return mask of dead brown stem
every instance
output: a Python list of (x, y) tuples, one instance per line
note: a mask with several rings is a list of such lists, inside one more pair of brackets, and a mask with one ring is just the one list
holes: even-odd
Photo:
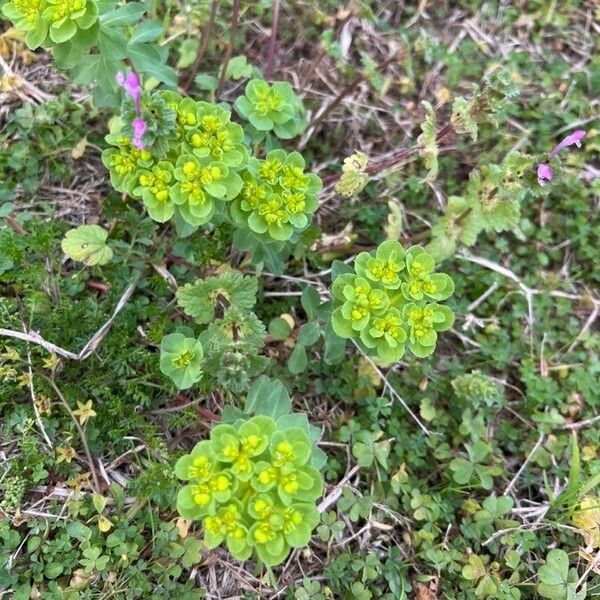
[(279, 26), (280, 6), (280, 0), (274, 0), (273, 13), (273, 20), (269, 44), (267, 62), (265, 69), (265, 79), (270, 81), (272, 74), (275, 60), (275, 56), (277, 44), (277, 35)]
[(199, 68), (207, 49), (210, 39), (216, 16), (219, 0), (212, 0), (211, 9), (209, 19), (202, 31), (201, 36), (201, 44), (198, 53), (187, 80), (182, 89), (186, 92), (188, 91), (198, 72)]
[(219, 79), (215, 95), (216, 100), (220, 97), (225, 80), (230, 59), (232, 54), (239, 23), (239, 16), (240, 0), (233, 0), (230, 28), (230, 37), (229, 42), (223, 62)]
[[(307, 130), (315, 129), (340, 103), (343, 99), (351, 93), (360, 83), (366, 79), (366, 75), (364, 72), (360, 72), (339, 92), (337, 96), (316, 115), (308, 126)], [(399, 52), (394, 52), (394, 54), (380, 64), (375, 71), (379, 72), (382, 71), (399, 58)]]

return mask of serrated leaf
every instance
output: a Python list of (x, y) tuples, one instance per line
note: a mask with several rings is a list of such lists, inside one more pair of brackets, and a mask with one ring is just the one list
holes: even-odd
[(387, 222), (384, 228), (386, 235), (386, 239), (391, 240), (397, 240), (399, 239), (403, 229), (403, 217), (400, 203), (395, 199), (391, 198), (388, 202), (389, 213), (387, 217)]
[(366, 168), (368, 163), (368, 156), (364, 153), (359, 151), (344, 159), (342, 169), (342, 174), (335, 187), (335, 191), (341, 195), (346, 197), (350, 197), (359, 194), (365, 187), (370, 179), (366, 172)]
[(496, 199), (488, 202), (475, 209), (475, 222), (479, 221), (483, 223), (486, 230), (500, 232), (509, 230), (514, 228), (519, 224), (520, 208), (518, 201), (507, 199)]
[(366, 186), (369, 180), (368, 174), (357, 171), (350, 171), (342, 174), (335, 186), (335, 191), (339, 194), (345, 197), (350, 197), (359, 194)]
[(239, 309), (243, 311), (248, 311), (255, 305), (258, 283), (255, 277), (245, 276), (236, 271), (230, 271), (217, 276), (199, 280), (192, 284), (188, 284), (178, 290), (177, 295), (178, 304), (184, 309), (185, 313), (191, 316), (199, 323), (209, 323), (214, 319), (215, 309), (218, 304)]
[(199, 45), (199, 41), (195, 38), (188, 38), (183, 41), (179, 47), (179, 58), (177, 62), (177, 69), (185, 69), (193, 63), (197, 56)]
[(123, 33), (117, 29), (116, 29), (103, 25), (100, 28), (98, 39), (98, 47), (103, 57), (109, 60), (119, 60), (125, 58), (127, 55), (127, 39)]
[(98, 54), (90, 54), (88, 55), (80, 56), (76, 65), (73, 69), (73, 78), (76, 83), (85, 84), (96, 83), (93, 91), (94, 101), (99, 107), (116, 106), (118, 97), (114, 92), (115, 82), (115, 78), (117, 71), (124, 68), (123, 61), (107, 60), (102, 56)]
[(425, 246), (425, 250), (432, 255), (436, 262), (442, 261), (448, 258), (454, 254), (456, 250), (456, 242), (448, 236), (444, 231), (435, 233), (431, 241)]
[(62, 242), (61, 246), (64, 253), (73, 260), (82, 262), (88, 266), (101, 265), (107, 264), (111, 259), (113, 255), (113, 251), (107, 244), (108, 232), (98, 225), (83, 225), (68, 232)]
[(462, 97), (458, 97), (453, 100), (451, 119), (450, 119), (453, 129), (460, 134), (470, 134), (472, 141), (476, 141), (478, 134), (478, 126), (476, 122), (472, 117), (470, 113), (470, 105), (469, 101)]
[(99, 514), (103, 513), (107, 503), (108, 499), (100, 494), (94, 493), (92, 496), (92, 501), (96, 510)]
[(163, 31), (163, 24), (157, 21), (144, 21), (136, 28), (129, 39), (129, 44), (133, 44), (156, 41), (160, 37)]
[(194, 81), (199, 90), (214, 91), (217, 89), (218, 82), (217, 78), (211, 75), (205, 74), (201, 74), (196, 77)]
[(247, 59), (245, 55), (240, 55), (231, 58), (227, 67), (226, 77), (235, 80), (251, 76), (252, 72), (252, 65), (248, 64)]
[(178, 80), (176, 71), (164, 63), (160, 54), (154, 46), (147, 43), (132, 43), (130, 42), (128, 46), (128, 55), (137, 71), (147, 74), (170, 86), (175, 87)]

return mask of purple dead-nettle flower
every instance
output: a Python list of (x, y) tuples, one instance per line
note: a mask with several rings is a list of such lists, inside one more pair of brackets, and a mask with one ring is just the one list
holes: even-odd
[(575, 132), (565, 138), (550, 152), (550, 156), (554, 157), (559, 153), (561, 149), (574, 145), (580, 148), (581, 146), (581, 141), (586, 135), (586, 131), (582, 130), (576, 130)]
[(145, 147), (143, 140), (143, 136), (147, 130), (147, 124), (141, 116), (141, 104), (142, 88), (139, 76), (133, 70), (126, 75), (122, 72), (118, 72), (116, 76), (116, 81), (119, 86), (123, 88), (128, 95), (133, 99), (137, 116), (131, 123), (133, 129), (132, 144), (137, 148), (143, 150)]
[(538, 182), (540, 186), (545, 186), (545, 180), (549, 181), (553, 179), (553, 172), (550, 166), (546, 164), (539, 164), (537, 168), (537, 172)]
[(142, 118), (135, 118), (132, 122), (133, 131), (132, 142), (135, 147), (141, 150), (145, 148), (143, 141), (143, 136), (146, 131), (147, 127), (145, 122)]
[(126, 75), (119, 71), (116, 76), (116, 81), (119, 86), (123, 88), (128, 95), (132, 98), (135, 104), (136, 113), (141, 116), (141, 101), (142, 89), (139, 77), (135, 72), (131, 71)]
[[(586, 131), (582, 130), (577, 130), (562, 140), (549, 154), (552, 158), (557, 156), (562, 149), (574, 145), (580, 148), (581, 146), (581, 141), (586, 135)], [(546, 181), (551, 181), (554, 177), (553, 170), (548, 164), (540, 163), (537, 167), (537, 172), (538, 182), (540, 186), (544, 186)]]

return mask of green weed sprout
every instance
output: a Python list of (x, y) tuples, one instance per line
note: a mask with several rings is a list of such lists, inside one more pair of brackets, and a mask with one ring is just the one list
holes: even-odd
[(332, 284), (333, 305), (332, 322), (333, 329), (340, 337), (354, 339), (372, 354), (385, 363), (395, 362), (403, 356), (407, 347), (417, 357), (426, 357), (434, 352), (437, 340), (437, 333), (451, 328), (455, 317), (449, 308), (438, 303), (452, 295), (455, 286), (449, 275), (435, 272), (435, 260), (420, 247), (414, 246), (406, 250), (396, 241), (389, 240), (379, 245), (374, 253), (361, 252), (356, 258), (353, 269), (339, 275)]
[(185, 337), (182, 333), (173, 333), (166, 336), (161, 340), (160, 351), (160, 370), (171, 379), (179, 389), (185, 389), (189, 388), (199, 379), (202, 372), (202, 362), (204, 354), (202, 344), (194, 338)]
[(286, 139), (293, 138), (301, 132), (305, 125), (302, 119), (298, 117), (302, 111), (301, 102), (294, 92), (290, 84), (286, 82), (277, 82), (271, 85), (265, 81), (255, 79), (247, 83), (245, 90), (245, 95), (238, 97), (234, 105), (238, 113), (250, 122), (255, 129), (261, 132), (273, 131), (279, 138)]
[(175, 474), (188, 483), (178, 492), (177, 509), (183, 518), (202, 521), (206, 545), (213, 549), (224, 542), (232, 556), (239, 560), (246, 560), (254, 554), (263, 564), (270, 566), (282, 563), (292, 549), (306, 546), (320, 518), (314, 502), (322, 495), (323, 481), (319, 469), (324, 464), (314, 444), (316, 439), (304, 415), (289, 414), (290, 400), (281, 384), (261, 377), (249, 392), (246, 407), (269, 413), (248, 417), (242, 413), (233, 422), (213, 425), (209, 440), (200, 441), (190, 453), (181, 457), (175, 465)]

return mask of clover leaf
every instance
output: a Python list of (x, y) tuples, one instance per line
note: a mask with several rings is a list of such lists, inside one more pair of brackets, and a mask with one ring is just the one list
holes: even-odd
[(553, 549), (546, 555), (546, 564), (540, 567), (538, 571), (538, 579), (537, 592), (543, 597), (552, 600), (583, 600), (586, 596), (585, 586), (577, 593), (577, 585), (578, 577), (576, 569), (569, 569), (569, 559), (567, 553), (560, 549)]

